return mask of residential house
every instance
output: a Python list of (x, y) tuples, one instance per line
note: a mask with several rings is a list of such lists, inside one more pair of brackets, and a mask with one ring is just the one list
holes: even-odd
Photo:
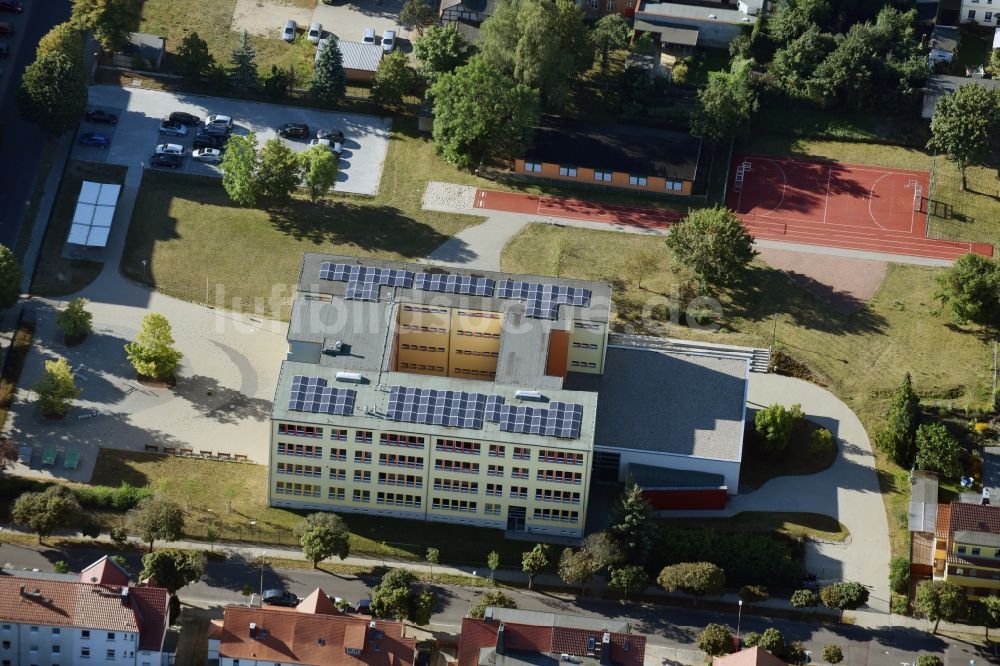
[(109, 558), (104, 557), (77, 574), (55, 574), (39, 572), (5, 571), (0, 576), (0, 666), (24, 666), (36, 664), (71, 666), (98, 662), (112, 666), (158, 666), (168, 663), (170, 656), (164, 649), (168, 625), (169, 592), (159, 587), (131, 585), (127, 574)]
[(496, 4), (496, 0), (442, 0), (439, 9), (439, 16), (442, 23), (446, 25), (452, 25), (470, 42), (474, 43), (478, 40), (480, 27), (483, 22), (492, 15)]
[(412, 666), (415, 658), (416, 639), (405, 637), (405, 627), (402, 623), (340, 613), (323, 589), (317, 588), (295, 608), (263, 607), (232, 605), (225, 607), (222, 621), (213, 621), (208, 639), (208, 658), (221, 666), (238, 666), (250, 664), (257, 666)]
[(951, 63), (959, 42), (960, 34), (957, 28), (952, 26), (935, 26), (932, 31), (928, 46), (931, 47), (927, 58), (933, 63), (940, 62), (947, 63)]
[(164, 37), (145, 33), (130, 33), (128, 41), (122, 51), (112, 54), (112, 64), (117, 67), (131, 68), (135, 69), (157, 71), (161, 68), (166, 51)]
[(532, 146), (514, 161), (514, 171), (518, 176), (542, 179), (569, 185), (634, 190), (657, 194), (690, 195), (696, 178), (702, 145), (701, 141), (687, 133), (637, 126), (615, 125), (598, 125), (557, 118), (546, 118), (535, 131)]
[(971, 600), (1000, 594), (1000, 506), (977, 503), (953, 502), (949, 505), (940, 507), (936, 524), (936, 537), (934, 571), (934, 578), (952, 582), (963, 588)]
[(770, 653), (762, 648), (756, 647), (752, 647), (728, 655), (712, 658), (712, 666), (786, 666), (785, 662)]
[[(752, 26), (762, 12), (766, 11), (764, 0), (742, 0), (736, 4), (719, 0), (708, 0), (697, 2), (654, 2), (650, 0), (643, 0), (635, 14), (635, 19), (642, 22), (644, 32), (654, 32), (650, 25), (665, 28), (677, 28), (697, 31), (696, 44), (703, 47), (728, 48), (730, 42), (748, 26)], [(690, 41), (690, 35), (683, 38)]]
[(959, 20), (963, 23), (972, 23), (989, 26), (996, 26), (1000, 15), (1000, 0), (961, 0), (961, 7), (959, 11)]
[(1000, 90), (1000, 79), (990, 79), (952, 76), (937, 74), (932, 74), (928, 79), (926, 86), (923, 90), (922, 117), (928, 119), (932, 117), (938, 101), (942, 96), (953, 93), (960, 87), (966, 85), (976, 85), (992, 90)]

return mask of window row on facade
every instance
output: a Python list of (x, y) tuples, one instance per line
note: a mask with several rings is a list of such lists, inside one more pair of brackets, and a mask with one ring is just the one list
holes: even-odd
[[(593, 179), (597, 182), (613, 182), (614, 171), (600, 170), (593, 170)], [(578, 170), (576, 166), (561, 165), (559, 168), (559, 176), (565, 178), (578, 178)], [(629, 175), (629, 185), (639, 187), (648, 187), (648, 177), (643, 175)], [(665, 189), (669, 191), (681, 191), (683, 188), (683, 181), (674, 179), (665, 179)], [(524, 171), (530, 173), (542, 173), (543, 167), (542, 163), (530, 162), (524, 162)]]

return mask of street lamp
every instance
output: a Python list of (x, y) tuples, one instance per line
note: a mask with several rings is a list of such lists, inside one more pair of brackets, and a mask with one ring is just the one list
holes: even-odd
[(741, 612), (742, 613), (743, 600), (741, 598), (738, 603), (738, 621), (737, 625), (736, 646), (737, 650), (740, 650), (741, 643), (740, 638)]
[(260, 570), (260, 586), (261, 608), (263, 604), (264, 568), (266, 554), (266, 551), (261, 551), (260, 558), (261, 563)]

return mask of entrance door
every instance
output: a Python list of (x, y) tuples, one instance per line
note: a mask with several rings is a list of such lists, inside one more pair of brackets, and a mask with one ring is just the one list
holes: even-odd
[(526, 527), (526, 508), (517, 506), (508, 506), (507, 527), (507, 531), (525, 531)]

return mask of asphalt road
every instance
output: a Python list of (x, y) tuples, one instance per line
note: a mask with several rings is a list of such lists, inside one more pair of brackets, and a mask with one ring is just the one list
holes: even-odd
[(46, 138), (45, 133), (37, 126), (22, 119), (16, 107), (16, 95), (24, 69), (34, 58), (35, 48), (41, 37), (55, 25), (68, 19), (70, 12), (70, 0), (26, 0), (27, 21), (25, 26), (6, 39), (15, 51), (13, 57), (3, 63), (4, 75), (11, 78), (6, 84), (6, 91), (0, 103), (0, 200), (0, 243), (13, 247), (18, 236), (26, 207), (25, 202), (29, 199), (40, 164), (41, 147)]
[[(808, 622), (761, 618), (748, 611), (740, 619), (740, 632), (759, 631), (776, 626), (788, 640), (802, 641), (813, 654), (815, 662), (822, 662), (819, 654), (825, 644), (838, 644), (845, 652), (845, 663), (860, 666), (896, 666), (913, 664), (919, 653), (939, 654), (948, 666), (968, 666), (973, 659), (976, 664), (997, 663), (978, 645), (906, 628), (867, 629), (845, 625), (824, 626)], [(647, 634), (649, 645), (694, 649), (697, 636), (703, 627), (713, 622), (737, 626), (737, 614), (648, 604), (627, 604), (597, 599), (578, 599), (565, 595), (518, 591), (508, 593), (515, 597), (519, 608), (630, 621), (636, 632)], [(209, 608), (246, 601), (240, 592), (245, 584), (259, 590), (262, 571), (257, 563), (227, 562), (209, 562), (204, 580), (181, 589), (179, 595), (183, 603)], [(328, 594), (354, 601), (366, 597), (374, 580), (345, 577), (317, 571), (265, 567), (263, 571), (263, 588), (285, 587), (302, 598), (319, 586)], [(0, 562), (6, 567), (51, 570), (54, 562), (64, 559), (75, 572), (100, 557), (104, 552), (79, 549), (65, 553), (53, 550), (2, 544), (0, 548)], [(457, 633), (463, 618), (480, 591), (439, 584), (435, 589), (441, 602), (430, 628), (436, 632)], [(134, 570), (140, 569), (138, 554), (128, 558)]]

